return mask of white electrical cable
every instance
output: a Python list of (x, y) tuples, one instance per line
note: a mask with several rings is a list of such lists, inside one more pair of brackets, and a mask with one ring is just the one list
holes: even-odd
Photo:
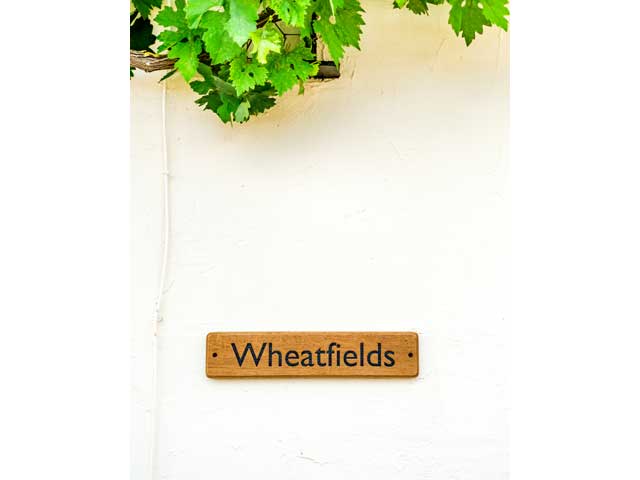
[(161, 174), (163, 178), (163, 198), (164, 202), (163, 209), (163, 226), (162, 259), (158, 289), (155, 305), (155, 325), (162, 320), (161, 309), (165, 286), (165, 282), (168, 259), (168, 247), (170, 230), (169, 215), (169, 173), (166, 129), (166, 100), (167, 86), (166, 81), (161, 85), (163, 86), (162, 95), (162, 142), (163, 170)]
[[(158, 390), (157, 386), (158, 354), (158, 325), (162, 320), (162, 302), (165, 291), (165, 282), (168, 259), (170, 232), (169, 169), (166, 121), (166, 109), (167, 83), (165, 79), (162, 83), (161, 112), (162, 171), (163, 199), (163, 210), (162, 215), (163, 227), (162, 252), (159, 284), (155, 304), (155, 309), (152, 328), (152, 374), (150, 418), (150, 434), (149, 449), (148, 472), (147, 476), (148, 480), (153, 480), (156, 461), (156, 443)], [(172, 7), (172, 0), (166, 0), (167, 6)]]
[(150, 419), (151, 427), (149, 447), (148, 473), (147, 478), (153, 480), (156, 459), (157, 389), (157, 348), (158, 325), (162, 320), (161, 308), (164, 294), (166, 273), (168, 260), (170, 229), (169, 177), (169, 170), (166, 125), (166, 106), (167, 84), (165, 80), (162, 84), (161, 114), (162, 120), (162, 151), (163, 169), (161, 173), (163, 180), (163, 228), (162, 257), (158, 290), (156, 298), (152, 330), (152, 375)]

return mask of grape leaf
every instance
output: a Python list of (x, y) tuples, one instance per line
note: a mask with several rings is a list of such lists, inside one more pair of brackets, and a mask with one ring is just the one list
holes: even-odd
[(168, 58), (174, 59), (178, 59), (175, 66), (187, 82), (189, 82), (195, 74), (199, 65), (199, 56), (202, 51), (202, 42), (198, 40), (193, 41), (181, 42), (174, 45), (169, 51)]
[(152, 33), (153, 28), (150, 21), (140, 16), (136, 18), (130, 26), (130, 49), (143, 51), (147, 50), (151, 51), (151, 47), (155, 42), (156, 38)]
[(189, 84), (196, 93), (203, 94), (213, 89), (220, 93), (227, 95), (235, 95), (235, 90), (232, 85), (213, 74), (212, 67), (200, 62), (197, 71), (202, 76), (202, 80), (194, 80)]
[(207, 91), (195, 101), (196, 104), (203, 107), (204, 110), (210, 110), (217, 114), (217, 109), (222, 105), (222, 101), (220, 96), (218, 92), (214, 91)]
[[(176, 1), (177, 10), (167, 6), (158, 13), (155, 18), (155, 22), (163, 26), (175, 29), (173, 30), (164, 30), (157, 36), (161, 43), (157, 50), (161, 52), (172, 48), (179, 43), (186, 41), (190, 42), (192, 35), (191, 31), (188, 26), (184, 10), (184, 1)], [(179, 51), (185, 47), (178, 47)]]
[[(245, 122), (252, 116), (264, 112), (275, 104), (276, 96), (284, 94), (298, 84), (302, 94), (305, 82), (319, 70), (317, 60), (310, 47), (315, 33), (322, 39), (334, 61), (338, 64), (342, 61), (347, 47), (359, 48), (363, 25), (362, 8), (358, 0), (188, 0), (175, 0), (175, 6), (160, 9), (154, 18), (160, 27), (158, 51), (168, 51), (168, 57), (176, 60), (175, 67), (163, 79), (179, 71), (199, 97), (196, 102), (205, 109), (215, 112), (223, 122)], [(495, 25), (506, 30), (509, 22), (508, 0), (392, 0), (394, 8), (405, 8), (418, 15), (428, 14), (428, 7), (448, 2), (451, 6), (449, 21), (455, 33), (469, 45), (486, 26)], [(150, 49), (154, 38), (150, 23), (145, 19), (153, 8), (161, 8), (162, 0), (134, 0), (130, 20), (130, 48)], [(292, 27), (299, 28), (301, 41), (285, 42), (279, 26), (289, 34)], [(260, 28), (255, 24), (260, 16)], [(281, 23), (275, 24), (276, 15)]]
[(298, 27), (302, 27), (304, 23), (307, 9), (311, 5), (311, 0), (270, 0), (269, 5), (276, 13), (281, 20), (290, 25)]
[(409, 10), (418, 15), (424, 14), (428, 14), (428, 4), (437, 5), (443, 4), (445, 0), (395, 0), (393, 3), (393, 8), (400, 9), (406, 6)]
[(352, 46), (359, 49), (359, 41), (362, 31), (360, 27), (365, 24), (361, 14), (364, 10), (362, 9), (358, 0), (344, 0), (344, 8), (336, 9), (335, 15), (332, 15), (332, 11), (329, 0), (318, 0), (315, 10), (319, 17), (312, 23), (315, 30), (321, 37), (323, 41), (327, 46), (334, 62), (338, 65), (344, 56), (344, 47), (348, 46)]
[(225, 13), (209, 11), (204, 14), (199, 26), (205, 30), (202, 37), (206, 51), (210, 54), (212, 64), (225, 63), (239, 55), (242, 49), (229, 35), (224, 26), (227, 18)]
[(214, 76), (212, 72), (210, 67), (202, 63), (200, 63), (197, 70), (199, 74), (203, 76), (202, 80), (194, 80), (189, 83), (190, 87), (197, 93), (203, 95), (215, 88), (214, 80)]
[(262, 85), (267, 81), (268, 75), (268, 69), (256, 62), (250, 61), (242, 57), (237, 57), (230, 64), (229, 76), (232, 84), (233, 84), (238, 95), (252, 89), (258, 85)]
[(214, 76), (214, 86), (222, 95), (233, 96), (236, 94), (235, 88), (231, 84), (217, 76)]
[(224, 123), (228, 123), (237, 115), (245, 121), (249, 116), (244, 114), (243, 109), (237, 112), (243, 100), (237, 97), (235, 90), (232, 85), (213, 74), (210, 66), (200, 63), (198, 67), (198, 71), (202, 76), (202, 80), (191, 81), (190, 85), (195, 92), (203, 95), (196, 100), (197, 105), (203, 106), (204, 110), (210, 110), (216, 113)]
[(229, 19), (226, 25), (227, 32), (236, 43), (241, 46), (248, 40), (251, 33), (256, 30), (256, 22), (258, 18), (258, 12), (259, 0), (229, 0)]
[(508, 30), (508, 21), (505, 17), (510, 14), (506, 5), (508, 4), (508, 0), (482, 0), (483, 13), (486, 19), (491, 23), (501, 28), (506, 31)]
[(186, 38), (185, 33), (168, 30), (164, 30), (157, 36), (158, 40), (162, 42), (158, 49), (159, 52), (166, 50), (175, 44), (181, 41)]
[(478, 5), (480, 0), (449, 0), (451, 7), (449, 18), (449, 23), (457, 35), (462, 35), (467, 45), (470, 45), (475, 38), (477, 34), (483, 34), (483, 26), (490, 26), (491, 24), (484, 15), (482, 10)]
[(132, 0), (133, 4), (135, 8), (141, 15), (145, 19), (147, 19), (149, 15), (151, 9), (155, 7), (160, 7), (162, 3), (162, 0)]
[(245, 95), (250, 104), (250, 113), (254, 115), (262, 113), (275, 105), (275, 99), (272, 97), (276, 94), (272, 87), (264, 86), (258, 86), (253, 90), (246, 93)]
[(242, 123), (248, 120), (249, 116), (249, 110), (250, 104), (246, 101), (242, 101), (239, 105), (234, 113), (234, 118), (236, 122)]
[(190, 28), (197, 28), (199, 25), (204, 14), (214, 7), (219, 7), (223, 5), (223, 0), (189, 0), (185, 10), (186, 19)]
[(364, 12), (358, 0), (344, 0), (344, 8), (336, 11), (335, 18), (335, 23), (343, 25), (338, 29), (338, 33), (345, 46), (352, 46), (358, 49), (360, 48), (359, 41), (362, 33), (361, 26), (365, 24), (365, 23), (360, 12)]
[(330, 5), (333, 13), (335, 14), (335, 10), (343, 8), (345, 7), (345, 0), (329, 0)]
[(407, 4), (407, 8), (415, 14), (420, 15), (428, 13), (428, 6), (426, 0), (409, 0)]
[(258, 62), (263, 64), (267, 63), (267, 57), (270, 52), (280, 52), (283, 42), (283, 37), (281, 33), (273, 23), (268, 23), (266, 26), (251, 33), (250, 37), (252, 44), (250, 53), (254, 55)]
[(164, 75), (161, 78), (158, 83), (159, 83), (169, 78), (174, 75), (177, 71), (178, 70), (174, 68)]
[(428, 14), (428, 4), (437, 5), (443, 4), (445, 0), (409, 0), (407, 4), (407, 8), (415, 14), (419, 15), (424, 14)]
[(232, 114), (234, 114), (241, 102), (239, 98), (222, 94), (214, 90), (213, 90), (196, 100), (196, 104), (203, 106), (205, 110), (210, 110), (216, 113), (223, 122), (228, 124), (232, 119)]
[(232, 121), (232, 115), (236, 112), (238, 107), (240, 106), (241, 100), (234, 96), (220, 95), (221, 105), (217, 108), (216, 112), (222, 120), (226, 123)]
[(270, 62), (268, 66), (270, 74), (269, 80), (273, 85), (278, 93), (280, 95), (289, 90), (297, 83), (301, 81), (305, 81), (310, 77), (318, 73), (318, 64), (308, 62), (315, 60), (314, 54), (301, 43), (295, 49), (290, 52), (274, 57)]
[(176, 3), (177, 9), (174, 9), (168, 6), (161, 10), (154, 18), (155, 22), (165, 27), (174, 27), (178, 30), (183, 30), (189, 28), (185, 17), (184, 6), (182, 9), (177, 1)]

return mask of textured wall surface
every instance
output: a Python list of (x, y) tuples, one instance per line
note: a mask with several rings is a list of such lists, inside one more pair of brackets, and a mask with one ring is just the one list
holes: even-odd
[[(268, 114), (232, 128), (198, 109), (188, 88), (178, 78), (169, 81), (167, 121), (171, 178), (171, 240), (164, 320), (159, 329), (158, 367), (157, 454), (154, 479), (191, 480), (226, 478), (495, 480), (507, 478), (507, 341), (505, 278), (507, 192), (506, 188), (508, 109), (508, 35), (492, 28), (468, 49), (449, 29), (444, 8), (434, 7), (430, 17), (394, 11), (390, 1), (368, 1), (362, 51), (349, 50), (341, 79), (309, 85), (304, 96), (289, 94)], [(417, 379), (311, 379), (214, 380), (204, 377), (205, 333), (223, 330), (413, 330), (421, 334), (420, 375)], [(161, 216), (160, 75), (139, 74), (131, 83), (132, 147), (132, 479), (146, 478), (150, 437), (151, 324), (160, 263)]]

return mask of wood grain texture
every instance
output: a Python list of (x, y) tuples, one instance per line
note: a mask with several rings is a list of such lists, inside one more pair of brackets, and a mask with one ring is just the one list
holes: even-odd
[(211, 378), (226, 377), (310, 377), (314, 376), (333, 377), (414, 377), (418, 375), (419, 354), (417, 334), (412, 332), (218, 332), (208, 334), (206, 341), (206, 375)]

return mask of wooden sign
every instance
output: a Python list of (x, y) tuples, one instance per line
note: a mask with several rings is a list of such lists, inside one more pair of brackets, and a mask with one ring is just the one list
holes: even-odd
[(221, 332), (207, 334), (206, 355), (206, 375), (211, 378), (222, 377), (268, 377), (272, 376), (303, 377), (317, 376), (332, 377), (340, 376), (391, 377), (413, 377), (418, 375), (418, 337), (416, 333), (407, 332)]

